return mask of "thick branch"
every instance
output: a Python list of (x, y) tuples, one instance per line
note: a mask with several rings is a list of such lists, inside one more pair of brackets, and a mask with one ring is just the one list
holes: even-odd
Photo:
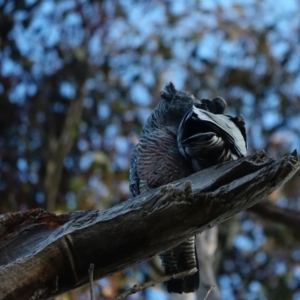
[(294, 230), (298, 230), (300, 226), (300, 211), (295, 210), (288, 208), (282, 208), (277, 206), (270, 202), (270, 201), (267, 200), (257, 204), (249, 209), (249, 211), (254, 213), (264, 218), (265, 219), (272, 221), (278, 224), (282, 224), (288, 226)]
[(0, 299), (45, 299), (87, 283), (89, 279), (88, 272), (90, 264), (94, 264), (94, 279), (100, 278), (137, 263), (174, 246), (186, 239), (229, 218), (238, 212), (255, 204), (273, 191), (291, 177), (300, 166), (294, 155), (275, 160), (268, 157), (263, 153), (258, 153), (249, 157), (210, 168), (166, 186), (150, 191), (104, 211), (81, 211), (57, 217), (41, 210), (25, 214), (3, 215), (0, 221)]

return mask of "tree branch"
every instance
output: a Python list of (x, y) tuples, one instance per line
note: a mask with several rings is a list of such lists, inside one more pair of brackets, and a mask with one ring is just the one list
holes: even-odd
[(176, 274), (163, 276), (155, 280), (150, 281), (146, 282), (143, 284), (134, 286), (128, 290), (117, 296), (114, 300), (122, 300), (129, 296), (130, 295), (138, 292), (142, 290), (160, 283), (163, 283), (172, 279), (177, 279), (193, 275), (196, 271), (197, 273), (197, 268), (193, 268), (193, 269), (182, 272)]
[(216, 286), (212, 285), (209, 290), (208, 290), (204, 299), (202, 300), (207, 300), (209, 295), (210, 295), (210, 294), (212, 290), (212, 289)]
[(297, 231), (300, 226), (300, 211), (294, 210), (292, 209), (279, 207), (270, 202), (271, 201), (266, 200), (251, 207), (247, 210), (258, 215), (264, 218), (265, 219), (272, 221), (278, 224), (279, 223), (289, 227), (295, 230), (296, 229)]
[(62, 175), (63, 167), (64, 160), (69, 153), (74, 143), (76, 137), (77, 127), (80, 122), (83, 110), (83, 106), (85, 93), (85, 79), (79, 85), (77, 95), (77, 97), (71, 101), (67, 112), (64, 124), (62, 128), (60, 136), (57, 139), (53, 136), (50, 137), (49, 147), (47, 150), (46, 175), (44, 181), (44, 185), (47, 203), (47, 209), (50, 211), (54, 211), (56, 206), (56, 200)]
[[(215, 252), (217, 248), (218, 238), (218, 227), (216, 226), (196, 236), (196, 247), (199, 267), (200, 277), (200, 284), (199, 288), (196, 293), (198, 299), (203, 299), (207, 298), (209, 300), (220, 300), (221, 298), (215, 277), (215, 273), (213, 268), (213, 264)], [(214, 289), (211, 288), (208, 293), (209, 287), (214, 287)]]
[(275, 160), (260, 152), (248, 157), (216, 166), (202, 171), (168, 185), (150, 191), (104, 211), (78, 211), (68, 215), (56, 216), (42, 210), (36, 210), (25, 213), (9, 214), (0, 216), (0, 299), (29, 299), (35, 297), (46, 299), (82, 285), (89, 281), (88, 271), (90, 264), (94, 264), (94, 280), (107, 276), (173, 247), (190, 237), (220, 223), (263, 199), (291, 177), (299, 167), (296, 154)]

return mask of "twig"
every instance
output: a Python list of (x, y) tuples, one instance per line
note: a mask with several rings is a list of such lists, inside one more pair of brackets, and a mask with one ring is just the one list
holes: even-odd
[(143, 284), (139, 285), (135, 285), (130, 289), (124, 292), (117, 296), (114, 300), (121, 300), (130, 295), (147, 288), (155, 285), (159, 283), (162, 283), (168, 281), (172, 279), (178, 279), (193, 275), (196, 271), (197, 273), (197, 268), (193, 268), (193, 269), (179, 273), (171, 275), (164, 276), (159, 278), (155, 280), (149, 281)]
[(90, 299), (93, 300), (94, 300), (93, 285), (93, 278), (94, 264), (91, 263), (90, 266), (89, 270), (88, 273), (89, 271), (89, 275), (90, 291)]
[(204, 299), (202, 300), (206, 300), (208, 297), (210, 293), (215, 286), (213, 284), (208, 291)]

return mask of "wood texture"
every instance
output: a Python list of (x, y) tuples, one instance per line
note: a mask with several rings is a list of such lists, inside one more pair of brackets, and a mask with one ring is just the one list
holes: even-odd
[(168, 185), (150, 191), (104, 211), (79, 211), (66, 215), (56, 216), (42, 210), (34, 210), (23, 213), (1, 215), (0, 220), (0, 299), (46, 299), (87, 283), (89, 279), (88, 271), (91, 263), (94, 264), (94, 279), (98, 279), (135, 264), (174, 246), (194, 235), (225, 220), (260, 201), (286, 181), (297, 171), (299, 165), (296, 153), (278, 160), (271, 159), (262, 151), (251, 156), (235, 161), (222, 164), (197, 173)]

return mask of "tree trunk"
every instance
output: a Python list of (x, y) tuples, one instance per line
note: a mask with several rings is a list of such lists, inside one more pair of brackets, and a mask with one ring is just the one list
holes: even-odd
[(215, 277), (215, 273), (213, 267), (214, 254), (217, 248), (218, 240), (218, 227), (216, 226), (196, 236), (196, 246), (199, 265), (200, 273), (200, 285), (198, 291), (196, 292), (198, 300), (206, 299), (205, 298), (211, 287), (214, 286), (207, 296), (207, 300), (219, 300), (221, 299), (218, 286)]

